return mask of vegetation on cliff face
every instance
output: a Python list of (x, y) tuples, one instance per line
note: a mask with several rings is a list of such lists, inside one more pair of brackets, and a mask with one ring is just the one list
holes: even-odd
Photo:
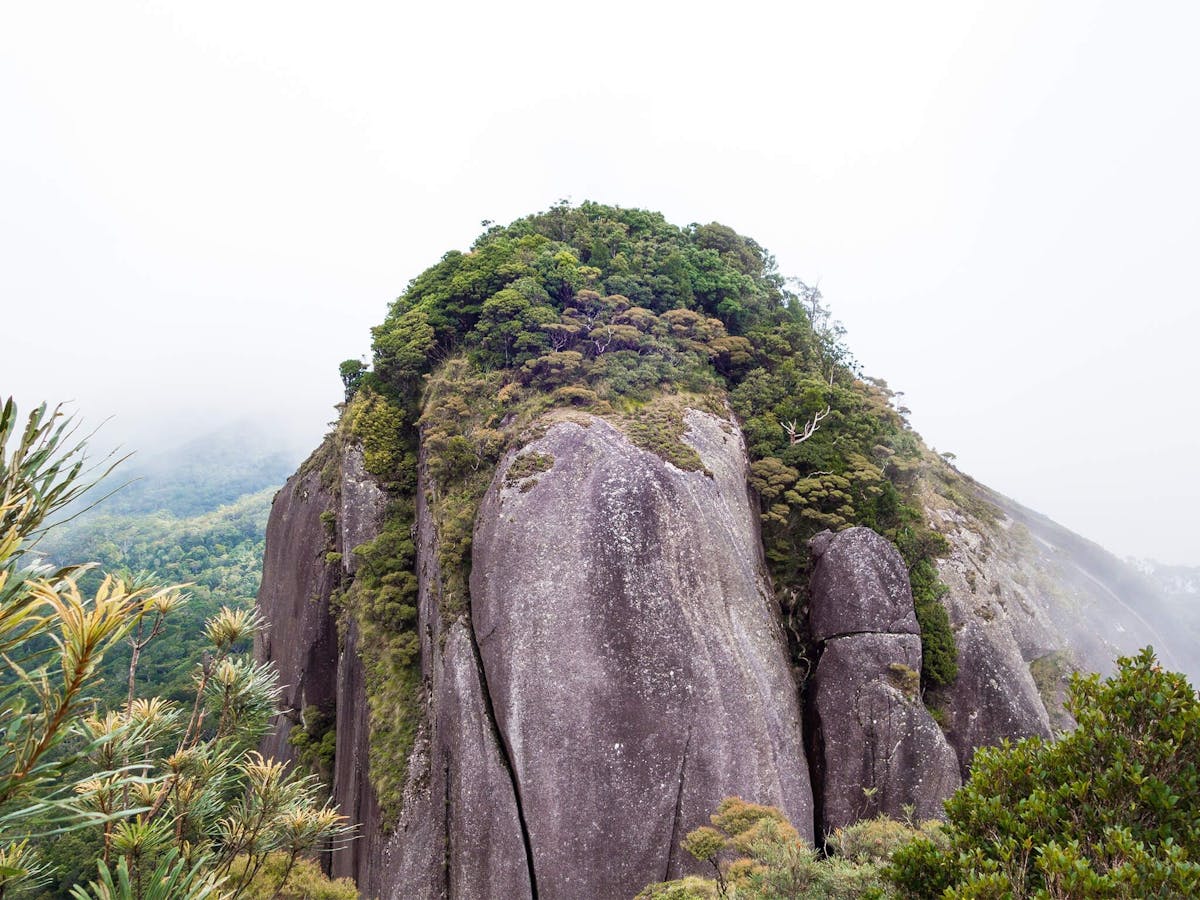
[(710, 818), (711, 824), (694, 829), (682, 840), (682, 848), (708, 867), (714, 877), (691, 876), (646, 887), (634, 900), (804, 900), (846, 900), (894, 898), (900, 896), (887, 877), (886, 867), (895, 852), (918, 837), (933, 847), (946, 845), (937, 822), (901, 822), (881, 817), (862, 821), (831, 833), (825, 855), (805, 843), (779, 810), (733, 797), (725, 799)]
[[(955, 676), (955, 649), (933, 562), (946, 545), (925, 523), (915, 502), (915, 476), (934, 460), (895, 408), (885, 384), (861, 378), (816, 290), (778, 274), (773, 258), (755, 242), (720, 224), (674, 227), (657, 213), (585, 203), (575, 208), (565, 205), (484, 232), (467, 253), (454, 251), (413, 280), (374, 332), (372, 371), (351, 359), (340, 369), (349, 402), (343, 423), (364, 445), (368, 466), (396, 499), (388, 527), (393, 537), (358, 551), (380, 577), (356, 580), (353, 607), (363, 634), (362, 654), (377, 689), (407, 693), (379, 706), (379, 725), (415, 708), (413, 601), (411, 527), (419, 441), (427, 452), (428, 498), (440, 545), (442, 624), (467, 611), (471, 529), (480, 500), (501, 458), (525, 444), (546, 416), (578, 410), (610, 418), (639, 444), (684, 469), (700, 469), (698, 458), (682, 439), (685, 406), (738, 416), (752, 460), (751, 481), (762, 500), (764, 546), (801, 669), (807, 649), (804, 625), (809, 538), (821, 529), (868, 525), (896, 542), (910, 567), (926, 649), (921, 678), (925, 687), (947, 684)], [(373, 755), (373, 780), (385, 810), (394, 811), (403, 777), (404, 739)]]

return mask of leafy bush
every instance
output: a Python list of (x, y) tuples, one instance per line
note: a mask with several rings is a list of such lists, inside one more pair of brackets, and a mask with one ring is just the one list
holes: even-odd
[(976, 751), (971, 779), (946, 803), (948, 853), (922, 839), (896, 853), (890, 875), (908, 898), (1000, 896), (1097, 897), (1195, 896), (1200, 890), (1200, 699), (1184, 677), (1163, 671), (1148, 647), (1135, 657), (1119, 659), (1117, 674), (1102, 682), (1098, 676), (1073, 676), (1068, 707), (1078, 723), (1076, 729), (1054, 742), (1036, 738)]
[(724, 799), (710, 819), (711, 824), (690, 831), (680, 846), (713, 869), (714, 879), (692, 877), (648, 886), (638, 896), (638, 900), (707, 900), (713, 898), (760, 900), (823, 898), (830, 900), (894, 896), (892, 889), (882, 873), (894, 850), (924, 833), (939, 841), (937, 823), (925, 823), (919, 828), (882, 818), (859, 823), (831, 835), (828, 856), (805, 844), (779, 810), (733, 797)]

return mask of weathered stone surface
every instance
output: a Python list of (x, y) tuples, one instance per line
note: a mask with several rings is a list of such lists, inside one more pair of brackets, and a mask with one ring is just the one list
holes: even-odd
[(811, 585), (811, 595), (825, 599), (810, 606), (810, 629), (812, 638), (818, 642), (840, 635), (867, 632), (902, 634), (919, 634), (907, 571), (902, 558), (894, 546), (869, 528), (855, 527), (834, 534), (823, 532), (812, 539), (809, 545), (815, 559)]
[(363, 667), (358, 655), (358, 628), (352, 620), (346, 630), (344, 646), (338, 662), (335, 757), (333, 798), (340, 811), (351, 822), (359, 825), (355, 840), (337, 849), (332, 856), (332, 874), (336, 877), (351, 877), (359, 880), (363, 896), (374, 896), (374, 885), (367, 875), (377, 854), (381, 838), (379, 807), (369, 780), (369, 722)]
[(880, 814), (903, 818), (906, 805), (912, 805), (918, 818), (942, 818), (942, 802), (961, 785), (957, 757), (919, 697), (918, 684), (922, 645), (916, 635), (861, 634), (828, 639), (817, 667), (811, 693), (813, 741), (818, 751), (814, 756), (814, 779), (821, 806), (821, 827), (827, 831)]
[(1030, 675), (1028, 665), (1024, 662), (1011, 637), (997, 629), (989, 629), (977, 622), (965, 621), (955, 632), (959, 673), (954, 683), (938, 695), (945, 711), (947, 735), (959, 758), (961, 769), (965, 776), (976, 748), (997, 744), (1003, 739), (1015, 740), (1029, 736), (1051, 737), (1049, 716)]
[(529, 490), (506, 486), (502, 464), (477, 516), (471, 582), (474, 628), (499, 731), (514, 773), (533, 858), (535, 889), (541, 898), (629, 897), (650, 882), (678, 875), (692, 866), (677, 845), (686, 831), (703, 823), (722, 798), (732, 794), (781, 807), (805, 837), (812, 838), (812, 805), (796, 691), (763, 566), (756, 516), (747, 492), (745, 450), (737, 428), (713, 416), (689, 410), (687, 438), (712, 474), (684, 472), (633, 446), (617, 428), (598, 418), (554, 423), (529, 449), (554, 457), (554, 463)]
[[(528, 860), (512, 777), (501, 751), (483, 689), (471, 637), (465, 624), (457, 622), (449, 629), (444, 654), (445, 675), (439, 714), (439, 749), (441, 754), (447, 824), (447, 895), (454, 900), (476, 900), (480, 898), (519, 900), (532, 897)], [(406, 893), (397, 893), (396, 900), (411, 896)]]
[(267, 626), (256, 639), (255, 654), (259, 660), (275, 663), (283, 690), (281, 706), (285, 709), (261, 744), (262, 752), (279, 760), (292, 760), (294, 753), (287, 736), (307, 706), (315, 706), (333, 712), (337, 678), (337, 632), (326, 601), (339, 579), (338, 567), (326, 564), (325, 557), (332, 544), (321, 514), (332, 507), (332, 498), (321, 485), (319, 473), (315, 467), (292, 476), (275, 497), (268, 523), (263, 575), (257, 604)]

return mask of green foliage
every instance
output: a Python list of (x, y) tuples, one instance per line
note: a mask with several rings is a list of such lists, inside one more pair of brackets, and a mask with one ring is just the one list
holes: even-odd
[(887, 668), (888, 672), (888, 678), (892, 685), (911, 698), (915, 698), (919, 694), (920, 684), (920, 673), (901, 663), (890, 663)]
[(311, 771), (319, 775), (326, 785), (332, 786), (334, 760), (336, 745), (336, 716), (334, 712), (324, 710), (319, 707), (310, 705), (304, 709), (301, 715), (301, 723), (293, 727), (289, 733), (289, 742), (296, 751), (299, 762)]
[[(288, 854), (280, 852), (269, 854), (240, 896), (241, 900), (358, 900), (359, 895), (353, 881), (349, 878), (329, 879), (321, 871), (317, 863), (310, 859), (296, 859), (288, 872)], [(249, 857), (239, 857), (231, 870), (231, 877), (238, 880), (253, 862)]]
[(367, 365), (358, 359), (348, 359), (339, 364), (339, 373), (343, 383), (346, 401), (352, 399), (367, 371)]
[[(78, 887), (72, 895), (80, 899), (110, 896), (144, 900), (160, 897), (236, 897), (273, 853), (283, 853), (291, 864), (348, 832), (343, 817), (319, 799), (322, 792), (315, 776), (304, 776), (254, 750), (277, 711), (280, 690), (272, 668), (254, 663), (241, 649), (261, 627), (256, 613), (225, 607), (205, 623), (204, 632), (209, 648), (205, 659), (194, 671), (194, 699), (182, 706), (159, 697), (137, 697), (133, 689), (136, 654), (131, 662), (129, 697), (120, 709), (93, 713), (82, 722), (82, 731), (91, 741), (87, 801), (102, 836), (98, 878), (89, 893)], [(113, 774), (125, 769), (140, 772), (134, 784)], [(157, 603), (155, 613), (168, 614), (179, 604)], [(233, 873), (238, 858), (249, 860), (240, 873)]]
[(866, 819), (836, 830), (827, 837), (827, 851), (852, 862), (883, 865), (889, 863), (897, 851), (919, 837), (927, 841), (936, 848), (945, 848), (947, 843), (942, 833), (941, 823), (934, 821), (925, 821), (915, 825), (910, 822), (901, 822), (882, 816)]
[(345, 411), (343, 424), (345, 431), (363, 446), (365, 469), (382, 481), (384, 485), (397, 492), (411, 491), (415, 486), (415, 441), (410, 429), (411, 421), (405, 409), (371, 384), (366, 382)]
[[(15, 403), (10, 399), (0, 407), (0, 853), (13, 863), (0, 873), (10, 879), (32, 879), (38, 865), (22, 842), (31, 835), (46, 835), (81, 826), (89, 820), (95, 789), (89, 776), (74, 767), (81, 755), (98, 750), (101, 741), (80, 731), (80, 719), (94, 701), (95, 676), (106, 654), (122, 641), (152, 606), (172, 592), (105, 577), (90, 594), (79, 587), (85, 566), (29, 567), (30, 553), (45, 534), (54, 516), (94, 486), (86, 477), (85, 445), (73, 441), (71, 422), (58, 408), (36, 407), (21, 425)], [(112, 773), (111, 778), (122, 786), (129, 784), (129, 773)]]
[(649, 885), (636, 895), (635, 900), (717, 900), (720, 896), (716, 884), (711, 880), (693, 876), (689, 876), (682, 879), (669, 882)]
[(697, 451), (682, 440), (685, 432), (684, 411), (689, 406), (702, 409), (709, 405), (703, 397), (684, 395), (672, 395), (656, 398), (622, 419), (624, 430), (635, 445), (658, 456), (685, 471), (699, 471), (711, 477), (711, 473), (704, 465)]
[(173, 850), (162, 857), (152, 872), (139, 872), (136, 867), (131, 875), (129, 861), (123, 856), (113, 870), (104, 862), (99, 863), (99, 879), (90, 883), (88, 888), (77, 886), (71, 892), (72, 900), (221, 900), (226, 895), (222, 888), (223, 880), (205, 871), (207, 859), (190, 865)]
[(547, 471), (553, 467), (554, 459), (553, 455), (530, 451), (518, 455), (512, 462), (505, 473), (505, 482), (507, 486), (512, 487), (527, 479), (532, 478), (538, 474)]
[(805, 844), (777, 808), (749, 803), (736, 797), (724, 799), (710, 819), (711, 825), (691, 830), (680, 845), (698, 860), (713, 867), (713, 880), (693, 877), (649, 886), (638, 895), (639, 900), (692, 900), (696, 898), (725, 898), (743, 900), (800, 900), (804, 898), (880, 898), (896, 896), (882, 873), (895, 851), (920, 835), (942, 844), (937, 823), (905, 824), (882, 818), (865, 821), (836, 832), (830, 838), (828, 856)]
[(357, 651), (363, 664), (369, 711), (371, 757), (369, 776), (383, 812), (381, 822), (395, 821), (407, 771), (407, 761), (419, 718), (419, 638), (417, 634), (417, 581), (414, 573), (415, 549), (412, 538), (413, 509), (402, 500), (396, 500), (380, 535), (353, 551), (358, 560), (358, 572), (346, 596), (345, 607), (354, 620), (358, 638)]
[[(394, 391), (388, 392), (376, 378), (365, 378), (346, 409), (333, 443), (343, 450), (350, 441), (362, 444), (365, 468), (388, 490), (390, 501), (382, 530), (370, 541), (349, 549), (355, 560), (355, 575), (340, 599), (339, 626), (344, 636), (353, 622), (357, 654), (362, 662), (369, 715), (370, 757), (369, 778), (381, 807), (383, 823), (396, 822), (410, 753), (420, 713), (419, 639), (417, 633), (417, 603), (416, 550), (413, 538), (417, 468), (416, 433), (411, 426), (412, 414)], [(322, 758), (334, 740), (331, 731), (320, 736), (299, 737), (322, 772)], [(395, 344), (389, 365), (411, 364), (410, 351)], [(426, 328), (419, 328), (418, 334), (432, 334)]]
[[(16, 435), (16, 410), (10, 400), (0, 413), (0, 648), (5, 666), (0, 687), (0, 874), (5, 892), (44, 874), (57, 854), (46, 838), (74, 839), (71, 829), (94, 828), (95, 843), (72, 841), (69, 847), (99, 858), (97, 880), (72, 892), (75, 898), (200, 898), (237, 895), (239, 883), (226, 881), (233, 858), (241, 853), (255, 860), (280, 849), (293, 860), (346, 831), (340, 815), (316, 801), (316, 785), (252, 751), (275, 712), (279, 690), (274, 672), (249, 660), (243, 652), (260, 623), (250, 610), (222, 607), (201, 629), (209, 651), (194, 672), (191, 711), (165, 698), (137, 696), (137, 668), (142, 652), (164, 633), (165, 618), (187, 605), (178, 587), (157, 588), (148, 578), (103, 577), (89, 596), (81, 587), (85, 566), (21, 568), (52, 516), (85, 491), (83, 446), (70, 444), (69, 421), (41, 406)], [(102, 710), (92, 692), (107, 653), (124, 640), (130, 648), (125, 693), (118, 709)], [(30, 833), (42, 837), (40, 861), (22, 839)]]
[(1096, 675), (1071, 679), (1069, 709), (1079, 725), (1054, 743), (1038, 738), (976, 751), (971, 780), (947, 802), (947, 853), (921, 840), (895, 854), (890, 876), (908, 897), (1098, 897), (1195, 896), (1200, 887), (1200, 734), (1200, 700), (1183, 676), (1162, 671), (1149, 647), (1135, 657), (1118, 660), (1119, 673), (1103, 682)]
[(913, 591), (915, 613), (921, 630), (922, 644), (922, 678), (928, 686), (937, 687), (951, 684), (958, 675), (957, 650), (948, 613), (939, 600), (949, 590), (938, 578), (936, 569), (930, 557), (926, 556), (920, 558), (910, 569), (910, 580)]

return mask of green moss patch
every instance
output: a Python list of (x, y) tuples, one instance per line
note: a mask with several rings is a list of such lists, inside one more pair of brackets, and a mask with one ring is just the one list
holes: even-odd
[[(510, 465), (505, 475), (505, 486), (510, 487), (515, 487), (525, 480), (532, 478), (536, 484), (536, 475), (550, 470), (554, 463), (554, 455), (541, 453), (534, 451), (527, 451), (517, 456)], [(523, 491), (528, 489), (522, 486)]]

